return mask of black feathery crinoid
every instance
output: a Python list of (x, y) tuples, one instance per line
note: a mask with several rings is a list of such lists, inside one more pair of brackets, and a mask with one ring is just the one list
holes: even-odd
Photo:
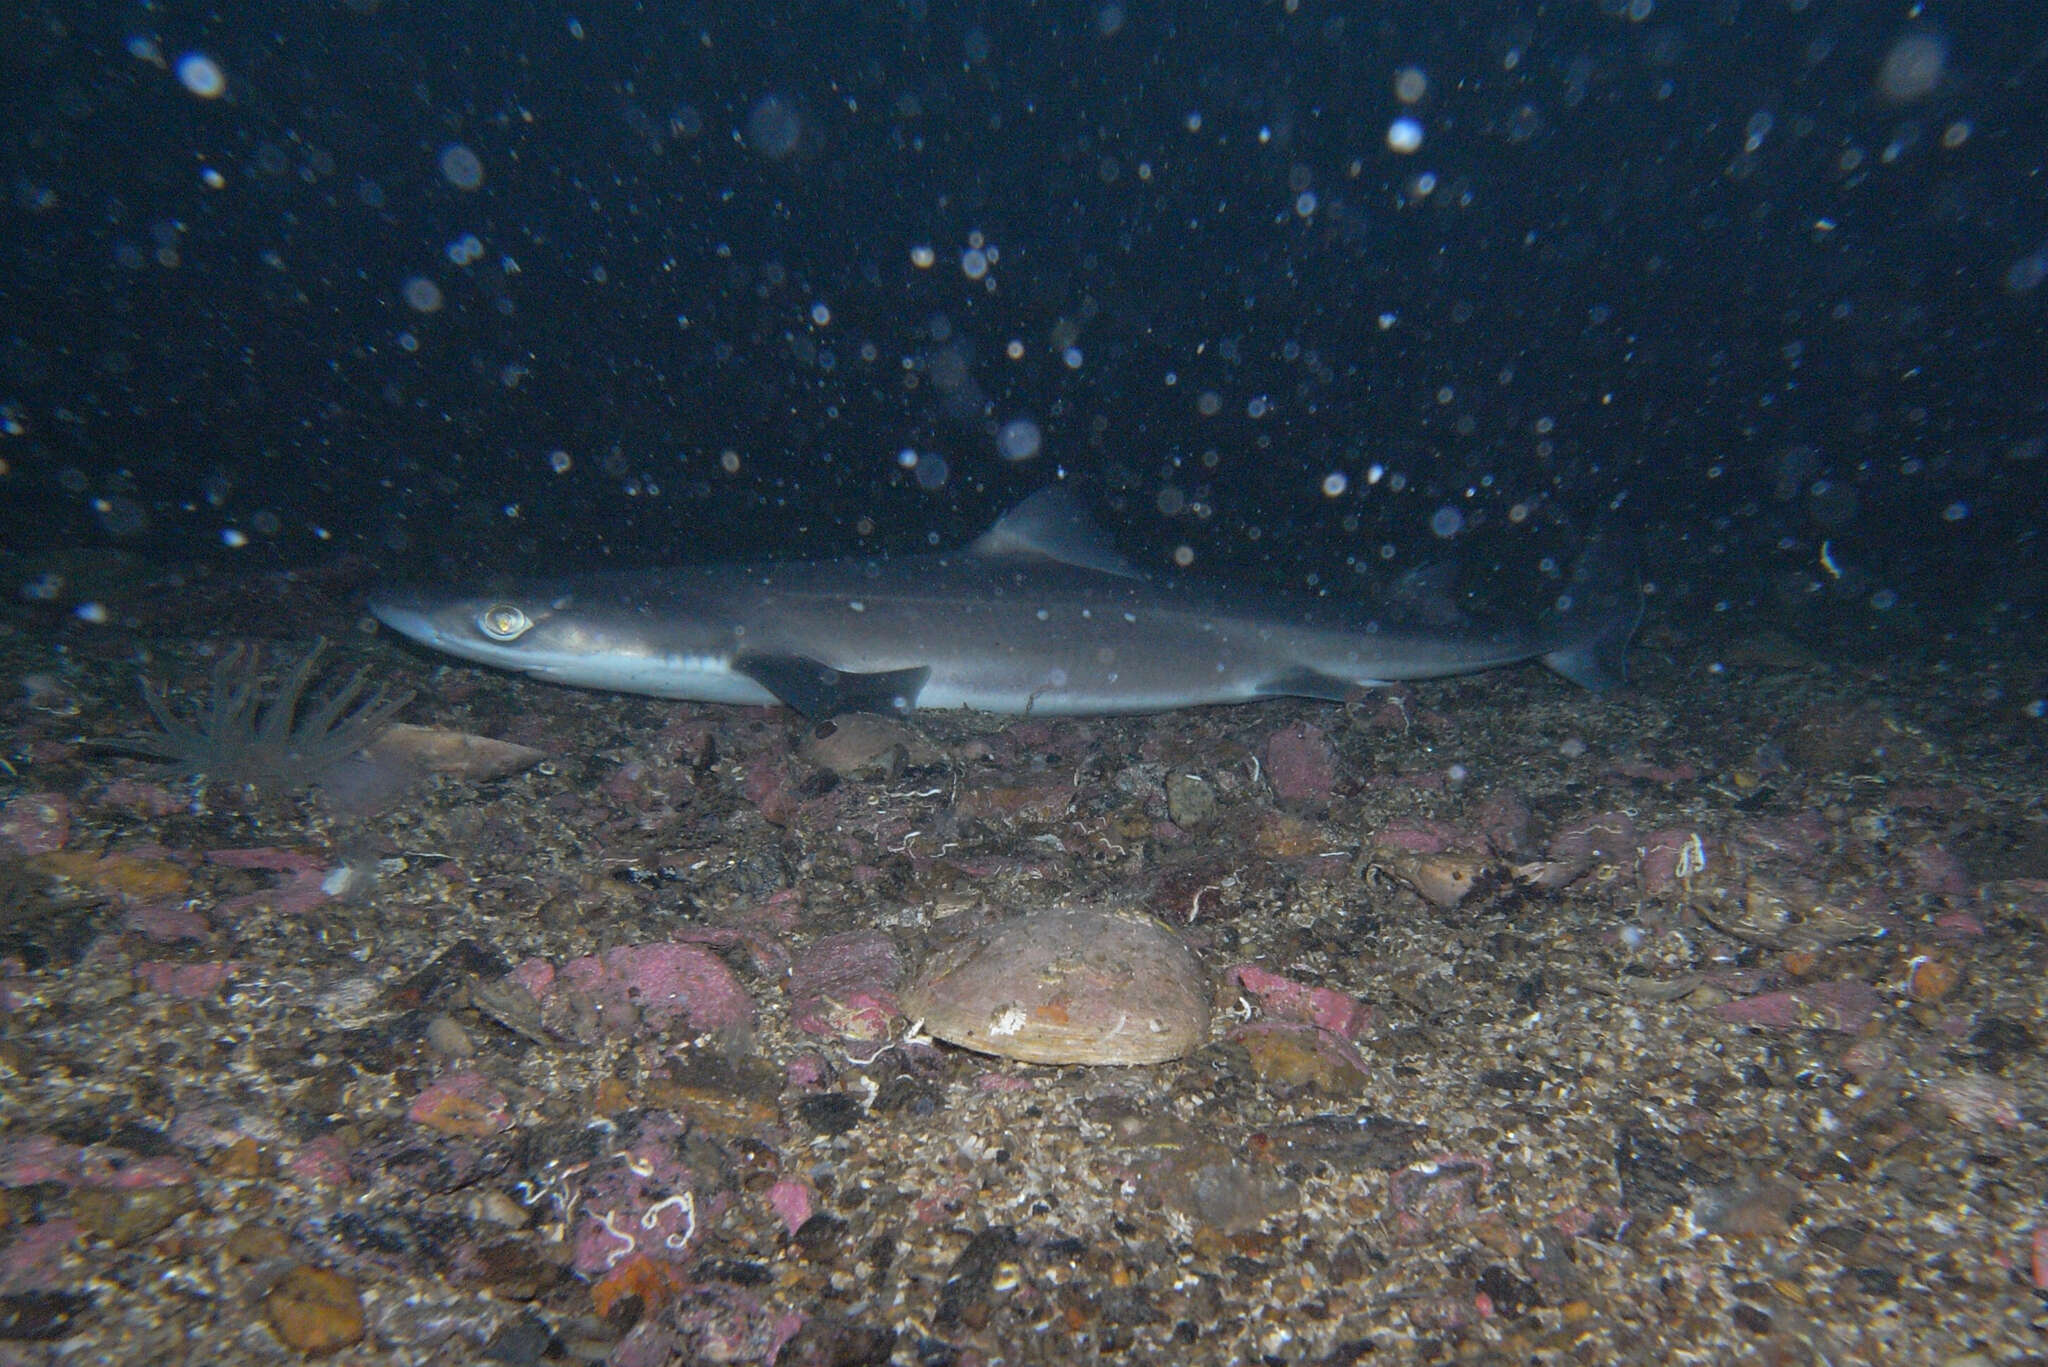
[(321, 637), (273, 689), (267, 689), (261, 650), (234, 646), (213, 666), (210, 696), (193, 705), (189, 719), (173, 709), (166, 687), (146, 678), (139, 680), (142, 695), (160, 730), (103, 742), (105, 748), (161, 760), (210, 781), (276, 792), (303, 789), (374, 741), (415, 695), (409, 690), (394, 690), (381, 685), (367, 693), (367, 669), (358, 669), (331, 691), (308, 696), (327, 642)]

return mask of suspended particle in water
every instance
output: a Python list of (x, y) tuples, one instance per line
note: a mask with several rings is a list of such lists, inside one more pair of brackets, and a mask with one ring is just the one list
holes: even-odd
[(1389, 126), (1386, 136), (1387, 146), (1397, 154), (1408, 155), (1418, 151), (1424, 142), (1424, 128), (1420, 121), (1412, 117), (1402, 116), (1394, 120)]
[(148, 529), (150, 519), (147, 509), (138, 501), (125, 495), (95, 500), (93, 506), (102, 530), (108, 535), (117, 538), (125, 538), (137, 535)]
[(436, 283), (424, 276), (412, 276), (402, 283), (401, 292), (408, 306), (421, 314), (431, 314), (439, 311), (444, 305), (444, 295)]
[(441, 149), (438, 160), (439, 170), (446, 181), (457, 189), (467, 192), (478, 190), (484, 179), (484, 168), (478, 155), (464, 144), (452, 143)]
[(224, 71), (214, 59), (201, 52), (189, 52), (180, 57), (175, 68), (177, 78), (187, 91), (200, 98), (211, 100), (225, 95), (227, 82)]
[(935, 263), (936, 257), (934, 249), (929, 244), (917, 244), (912, 247), (909, 254), (912, 264), (919, 269), (930, 269)]
[(1896, 103), (1908, 103), (1924, 97), (1937, 88), (1944, 74), (1948, 52), (1948, 42), (1941, 34), (1924, 29), (1907, 32), (1895, 41), (1884, 57), (1878, 75), (1877, 84), (1881, 96)]
[(2009, 265), (2004, 276), (2004, 286), (2008, 293), (2016, 295), (2028, 293), (2037, 288), (2048, 278), (2048, 244), (2034, 251), (2020, 257)]
[(771, 160), (783, 160), (796, 151), (802, 135), (802, 119), (794, 104), (779, 94), (767, 94), (756, 101), (749, 111), (745, 123), (744, 137), (747, 147), (757, 154)]
[(986, 277), (989, 267), (989, 257), (983, 249), (970, 247), (962, 252), (960, 260), (962, 272), (968, 279), (979, 281)]
[(1343, 471), (1332, 471), (1324, 477), (1321, 487), (1323, 496), (1334, 499), (1342, 496), (1348, 490), (1348, 477)]
[(561, 475), (569, 473), (573, 467), (573, 460), (571, 456), (566, 450), (557, 449), (550, 452), (547, 459), (549, 467), (554, 474)]
[(997, 448), (1002, 457), (1011, 462), (1029, 461), (1039, 455), (1042, 448), (1042, 433), (1038, 424), (1030, 418), (1016, 418), (1002, 425), (997, 434)]
[(1456, 536), (1464, 527), (1465, 521), (1463, 513), (1454, 507), (1444, 506), (1436, 510), (1432, 515), (1430, 522), (1430, 531), (1440, 539), (1449, 539)]
[(1426, 73), (1419, 67), (1409, 65), (1398, 69), (1395, 73), (1393, 87), (1396, 98), (1404, 105), (1412, 105), (1421, 101), (1428, 92), (1428, 79)]

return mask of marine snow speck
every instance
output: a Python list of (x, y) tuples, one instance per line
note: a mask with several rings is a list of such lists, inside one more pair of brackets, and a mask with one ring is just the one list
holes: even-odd
[(1481, 629), (1463, 623), (1406, 625), (1367, 606), (1150, 578), (1133, 570), (1061, 489), (1027, 498), (966, 549), (951, 554), (704, 566), (526, 582), (485, 594), (413, 586), (379, 595), (370, 608), (385, 625), (434, 650), (567, 685), (745, 706), (781, 702), (806, 715), (961, 708), (1020, 715), (1126, 715), (1287, 695), (1341, 701), (1356, 690), (1390, 682), (1463, 674), (1535, 660), (1590, 689), (1614, 684), (1640, 609), (1634, 593), (1585, 583), (1529, 629)]

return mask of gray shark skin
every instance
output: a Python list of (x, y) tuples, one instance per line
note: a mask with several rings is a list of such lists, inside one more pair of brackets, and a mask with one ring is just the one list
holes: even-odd
[(1329, 599), (1258, 595), (1133, 573), (1063, 491), (1054, 489), (1027, 498), (968, 548), (951, 554), (695, 567), (530, 581), (496, 592), (460, 594), (415, 587), (382, 593), (370, 609), (388, 627), (432, 650), (566, 685), (717, 703), (788, 706), (806, 715), (964, 708), (999, 714), (1051, 716), (1148, 713), (1281, 696), (1337, 700), (1377, 684), (1463, 674), (1536, 660), (1590, 689), (1613, 685), (1639, 610), (1633, 595), (1595, 587), (1563, 596), (1540, 624), (1525, 630), (1392, 623), (1362, 606)]

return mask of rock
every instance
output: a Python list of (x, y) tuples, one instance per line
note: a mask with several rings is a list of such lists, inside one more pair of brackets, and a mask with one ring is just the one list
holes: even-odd
[(32, 856), (60, 850), (68, 843), (71, 823), (69, 799), (61, 793), (47, 792), (12, 798), (0, 805), (0, 851), (13, 855)]
[[(569, 961), (548, 983), (549, 990), (534, 991), (550, 1028), (555, 1028), (558, 1010), (563, 1017), (574, 1017), (580, 1004), (592, 1011), (605, 1034), (620, 1036), (661, 1033), (679, 1020), (695, 1031), (715, 1032), (750, 1024), (753, 1013), (752, 1001), (734, 973), (716, 955), (695, 945), (657, 942), (613, 948), (597, 955)], [(568, 1028), (557, 1032), (576, 1037)]]
[(1476, 815), (1476, 824), (1488, 847), (1496, 854), (1505, 858), (1526, 858), (1536, 851), (1532, 834), (1533, 814), (1525, 801), (1514, 791), (1500, 791), (1489, 796), (1481, 804)]
[(1328, 801), (1335, 787), (1338, 769), (1337, 753), (1326, 732), (1310, 723), (1300, 723), (1269, 735), (1265, 749), (1266, 778), (1277, 800), (1287, 804), (1319, 805)]
[(1255, 1074), (1268, 1085), (1285, 1089), (1311, 1089), (1329, 1098), (1355, 1095), (1364, 1089), (1369, 1077), (1363, 1059), (1347, 1041), (1329, 1031), (1312, 1026), (1269, 1021), (1245, 1025), (1232, 1032), (1229, 1039), (1247, 1051)]
[[(71, 1334), (76, 1319), (90, 1309), (94, 1302), (91, 1295), (50, 1290), (32, 1290), (0, 1294), (0, 1341), (49, 1342), (65, 1338)], [(26, 1356), (13, 1360), (28, 1361)]]
[(1206, 1040), (1209, 1015), (1208, 985), (1192, 953), (1165, 925), (1137, 911), (1055, 907), (1025, 914), (952, 944), (934, 954), (904, 993), (905, 1011), (935, 1037), (976, 1051), (1038, 1063), (1138, 1064), (1163, 1062), (1187, 1054)]
[(812, 726), (797, 745), (797, 754), (804, 761), (850, 781), (893, 781), (907, 768), (922, 768), (945, 764), (945, 755), (913, 728), (899, 719), (853, 712), (821, 721)]
[(299, 1265), (286, 1272), (263, 1299), (265, 1320), (285, 1345), (299, 1352), (316, 1355), (330, 1353), (362, 1341), (365, 1330), (365, 1320), (359, 1292), (353, 1281), (337, 1272), (309, 1265)]
[(900, 1010), (895, 993), (903, 976), (903, 962), (894, 942), (880, 931), (858, 931), (821, 938), (792, 955), (787, 984), (792, 1023), (806, 1034), (872, 1042), (888, 1039)]
[(1759, 1180), (1704, 1193), (1695, 1206), (1694, 1219), (1701, 1227), (1725, 1238), (1769, 1238), (1784, 1234), (1789, 1227), (1789, 1217), (1801, 1194), (1797, 1188), (1783, 1181)]
[(1918, 954), (1909, 962), (1905, 976), (1906, 994), (1916, 1002), (1931, 1003), (1938, 1002), (1949, 996), (1961, 982), (1962, 973), (1953, 958), (1937, 952)]
[(1774, 1029), (1815, 1028), (1850, 1034), (1858, 1033), (1884, 1006), (1884, 998), (1870, 985), (1853, 980), (1807, 984), (1797, 988), (1759, 994), (1719, 1004), (1712, 1009), (1723, 1020), (1747, 1026)]
[(829, 1314), (813, 1315), (783, 1347), (775, 1360), (777, 1367), (884, 1367), (891, 1361), (898, 1333), (889, 1327), (860, 1325)]
[(1175, 824), (1185, 829), (1197, 829), (1213, 821), (1218, 810), (1213, 787), (1199, 775), (1177, 772), (1168, 775), (1164, 784), (1169, 816)]
[(189, 1182), (164, 1185), (124, 1187), (82, 1186), (73, 1193), (72, 1208), (81, 1229), (116, 1246), (132, 1245), (163, 1230), (198, 1203), (196, 1190)]
[(1694, 828), (1676, 827), (1655, 831), (1645, 837), (1641, 850), (1639, 870), (1643, 892), (1652, 897), (1661, 896), (1675, 889), (1689, 889), (1693, 880), (1711, 869), (1717, 877), (1721, 873), (1719, 851)]
[(512, 1124), (507, 1098), (478, 1073), (466, 1071), (451, 1074), (432, 1083), (415, 1098), (407, 1112), (409, 1119), (445, 1135), (480, 1138), (502, 1131)]
[(771, 1184), (765, 1195), (766, 1202), (792, 1237), (815, 1214), (815, 1193), (808, 1183), (794, 1179), (786, 1178)]
[(1269, 1017), (1315, 1025), (1345, 1038), (1356, 1038), (1370, 1028), (1374, 1017), (1372, 1008), (1343, 992), (1290, 979), (1253, 963), (1235, 965), (1224, 974), (1225, 982), (1251, 996)]

